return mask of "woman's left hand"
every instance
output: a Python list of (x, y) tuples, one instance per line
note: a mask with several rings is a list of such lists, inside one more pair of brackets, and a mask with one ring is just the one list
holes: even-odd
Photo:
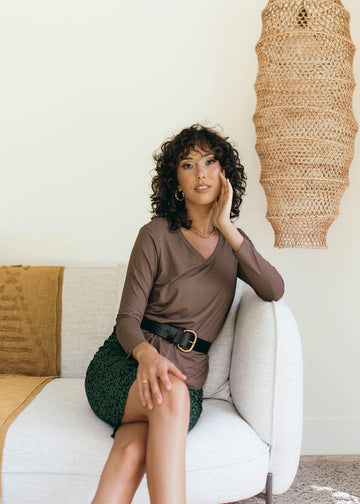
[(222, 183), (221, 190), (219, 195), (218, 200), (214, 201), (212, 208), (212, 215), (211, 219), (214, 226), (220, 230), (224, 226), (231, 224), (230, 218), (231, 206), (232, 208), (233, 189), (229, 180), (230, 179), (225, 178), (224, 174), (220, 171), (220, 179)]

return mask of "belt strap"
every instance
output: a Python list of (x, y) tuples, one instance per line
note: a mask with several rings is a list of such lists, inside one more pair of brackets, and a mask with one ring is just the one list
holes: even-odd
[(174, 344), (178, 345), (179, 349), (186, 352), (190, 344), (190, 349), (206, 354), (207, 354), (210, 348), (211, 343), (196, 336), (196, 341), (192, 348), (191, 345), (194, 339), (194, 331), (189, 332), (185, 329), (176, 327), (169, 324), (156, 322), (144, 317), (141, 323), (141, 328), (148, 330)]

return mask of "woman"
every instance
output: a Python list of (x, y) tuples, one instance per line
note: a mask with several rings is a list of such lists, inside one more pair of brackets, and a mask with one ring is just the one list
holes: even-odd
[(187, 432), (194, 427), (202, 412), (202, 387), (208, 374), (208, 350), (223, 326), (234, 297), (237, 276), (249, 284), (262, 299), (269, 301), (281, 298), (285, 289), (282, 277), (256, 250), (250, 239), (230, 220), (238, 217), (247, 179), (235, 148), (214, 130), (196, 124), (183, 130), (161, 146), (160, 153), (154, 154), (156, 173), (152, 181), (152, 220), (141, 227), (130, 257), (119, 310), (113, 332), (97, 352), (88, 367), (85, 384), (88, 400), (94, 412), (113, 427), (114, 443), (102, 473), (93, 504), (129, 504), (146, 470), (151, 503), (185, 504), (185, 452)]

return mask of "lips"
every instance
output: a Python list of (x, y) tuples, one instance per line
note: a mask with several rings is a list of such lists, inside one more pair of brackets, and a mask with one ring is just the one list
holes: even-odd
[(198, 191), (205, 191), (211, 188), (211, 186), (207, 184), (203, 184), (196, 186), (194, 189)]

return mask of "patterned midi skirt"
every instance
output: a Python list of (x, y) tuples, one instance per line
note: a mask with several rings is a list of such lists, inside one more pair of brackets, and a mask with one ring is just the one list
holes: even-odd
[[(129, 362), (126, 360), (127, 354), (120, 344), (116, 334), (114, 325), (113, 333), (106, 339), (104, 343), (97, 351), (87, 368), (85, 380), (85, 389), (87, 398), (90, 406), (94, 413), (101, 419), (113, 427), (113, 432), (110, 436), (114, 438), (117, 428), (121, 425), (121, 421), (130, 387), (136, 378), (137, 374), (138, 362)], [(188, 388), (190, 399), (190, 416), (188, 432), (195, 426), (202, 412), (203, 389), (196, 390)]]

